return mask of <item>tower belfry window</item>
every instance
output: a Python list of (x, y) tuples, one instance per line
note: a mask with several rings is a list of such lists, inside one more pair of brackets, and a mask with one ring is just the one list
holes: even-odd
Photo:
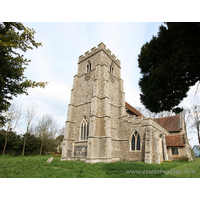
[(87, 66), (87, 72), (90, 72), (91, 70), (91, 61), (89, 59)]
[(114, 69), (111, 65), (110, 67), (110, 73), (113, 74), (113, 71)]
[(110, 73), (113, 74), (114, 69), (113, 65), (113, 61), (112, 60), (110, 67)]
[(81, 140), (87, 140), (89, 135), (89, 123), (86, 117), (84, 117), (81, 124), (81, 138), (80, 136)]

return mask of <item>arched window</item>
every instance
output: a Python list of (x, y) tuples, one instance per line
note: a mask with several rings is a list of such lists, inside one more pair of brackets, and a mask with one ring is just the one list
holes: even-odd
[(136, 150), (140, 150), (140, 137), (138, 133), (137, 139), (137, 143)]
[(87, 66), (87, 72), (90, 72), (91, 70), (91, 61), (89, 59)]
[(114, 67), (113, 66), (113, 62), (112, 60), (110, 67), (110, 73), (113, 74)]
[(113, 74), (113, 71), (114, 69), (111, 65), (110, 67), (110, 73)]
[(86, 117), (84, 117), (81, 124), (81, 140), (87, 140), (89, 135), (89, 123)]
[(131, 146), (132, 148), (130, 149), (135, 150), (135, 135), (132, 136), (132, 141)]
[(140, 150), (140, 137), (138, 133), (136, 132), (134, 132), (133, 136), (132, 134), (131, 146), (131, 150)]

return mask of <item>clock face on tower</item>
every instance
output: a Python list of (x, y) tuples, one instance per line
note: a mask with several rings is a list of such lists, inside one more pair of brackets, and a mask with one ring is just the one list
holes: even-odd
[(85, 76), (85, 79), (86, 81), (90, 79), (91, 75), (90, 71), (89, 74), (88, 72)]
[(113, 75), (111, 73), (110, 75), (110, 79), (113, 84), (115, 80)]

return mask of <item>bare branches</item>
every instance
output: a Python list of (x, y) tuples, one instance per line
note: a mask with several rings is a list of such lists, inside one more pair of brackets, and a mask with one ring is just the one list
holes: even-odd
[(13, 131), (14, 131), (19, 123), (20, 120), (22, 116), (21, 109), (22, 111), (22, 105), (15, 103), (13, 103), (9, 108), (9, 110), (8, 111), (4, 113), (4, 116), (8, 119), (7, 123), (5, 123), (6, 130), (5, 135), (5, 142), (2, 154), (3, 156), (5, 153), (6, 148), (8, 139), (9, 137), (8, 132), (12, 130)]
[(25, 111), (24, 122), (26, 126), (26, 131), (24, 139), (23, 149), (22, 152), (22, 156), (24, 156), (25, 147), (27, 139), (27, 134), (31, 132), (33, 123), (35, 121), (37, 114), (37, 110), (36, 106), (37, 108), (36, 104), (31, 104), (31, 106), (28, 106)]
[(8, 122), (5, 125), (7, 132), (11, 127), (13, 131), (14, 131), (19, 123), (20, 119), (22, 118), (22, 114), (21, 109), (22, 111), (22, 105), (18, 104), (15, 101), (4, 114), (5, 117), (8, 118)]
[(169, 116), (175, 115), (176, 114), (171, 111), (163, 111), (158, 113), (152, 112), (146, 108), (142, 107), (142, 108), (140, 107), (136, 109), (141, 112), (145, 117), (149, 117), (153, 119), (156, 118), (164, 117)]
[(40, 137), (42, 141), (40, 150), (40, 154), (39, 155), (43, 154), (42, 153), (43, 147), (45, 142), (49, 139), (53, 140), (54, 139), (58, 129), (57, 123), (56, 122), (51, 115), (47, 114), (45, 116), (44, 114), (40, 120), (39, 120), (37, 125), (36, 128), (36, 135), (37, 133), (38, 137)]
[(32, 124), (33, 124), (36, 119), (37, 115), (37, 105), (35, 104), (31, 104), (31, 105), (27, 107), (25, 111), (24, 122), (26, 126), (26, 132), (30, 132)]
[(200, 99), (199, 101), (199, 96), (198, 95), (200, 91), (200, 81), (198, 81), (195, 86), (196, 87), (195, 90), (193, 100), (194, 104), (195, 102), (199, 103)]
[[(3, 125), (5, 126), (0, 127), (2, 133), (5, 138), (5, 142), (2, 155), (4, 155), (6, 151), (6, 146), (10, 148), (10, 147), (11, 137), (15, 129), (19, 130), (19, 124), (22, 127), (23, 137), (19, 136), (21, 141), (20, 145), (20, 152), (22, 149), (22, 156), (36, 148), (41, 156), (43, 152), (49, 152), (56, 149), (60, 142), (55, 137), (59, 135), (64, 135), (64, 128), (58, 130), (58, 126), (56, 121), (51, 115), (47, 114), (43, 115), (44, 116), (39, 117), (36, 104), (31, 104), (24, 108), (23, 109), (22, 104), (12, 103), (8, 111), (2, 114), (9, 120)], [(30, 143), (34, 140), (34, 145)]]
[(194, 129), (198, 137), (198, 141), (200, 145), (200, 106), (195, 105), (190, 109), (189, 113), (190, 111), (190, 118), (192, 122), (191, 123), (190, 128)]

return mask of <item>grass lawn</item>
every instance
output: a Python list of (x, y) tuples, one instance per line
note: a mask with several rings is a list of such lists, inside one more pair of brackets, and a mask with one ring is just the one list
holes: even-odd
[(92, 164), (81, 161), (60, 161), (60, 157), (54, 157), (52, 163), (46, 163), (47, 159), (51, 157), (47, 155), (43, 156), (15, 156), (5, 155), (0, 157), (0, 178), (83, 178), (147, 178), (171, 178), (169, 177), (178, 178), (200, 178), (200, 158), (196, 158), (194, 162), (180, 161), (165, 162), (160, 164), (148, 164), (141, 162), (127, 162), (105, 163), (98, 163)]

